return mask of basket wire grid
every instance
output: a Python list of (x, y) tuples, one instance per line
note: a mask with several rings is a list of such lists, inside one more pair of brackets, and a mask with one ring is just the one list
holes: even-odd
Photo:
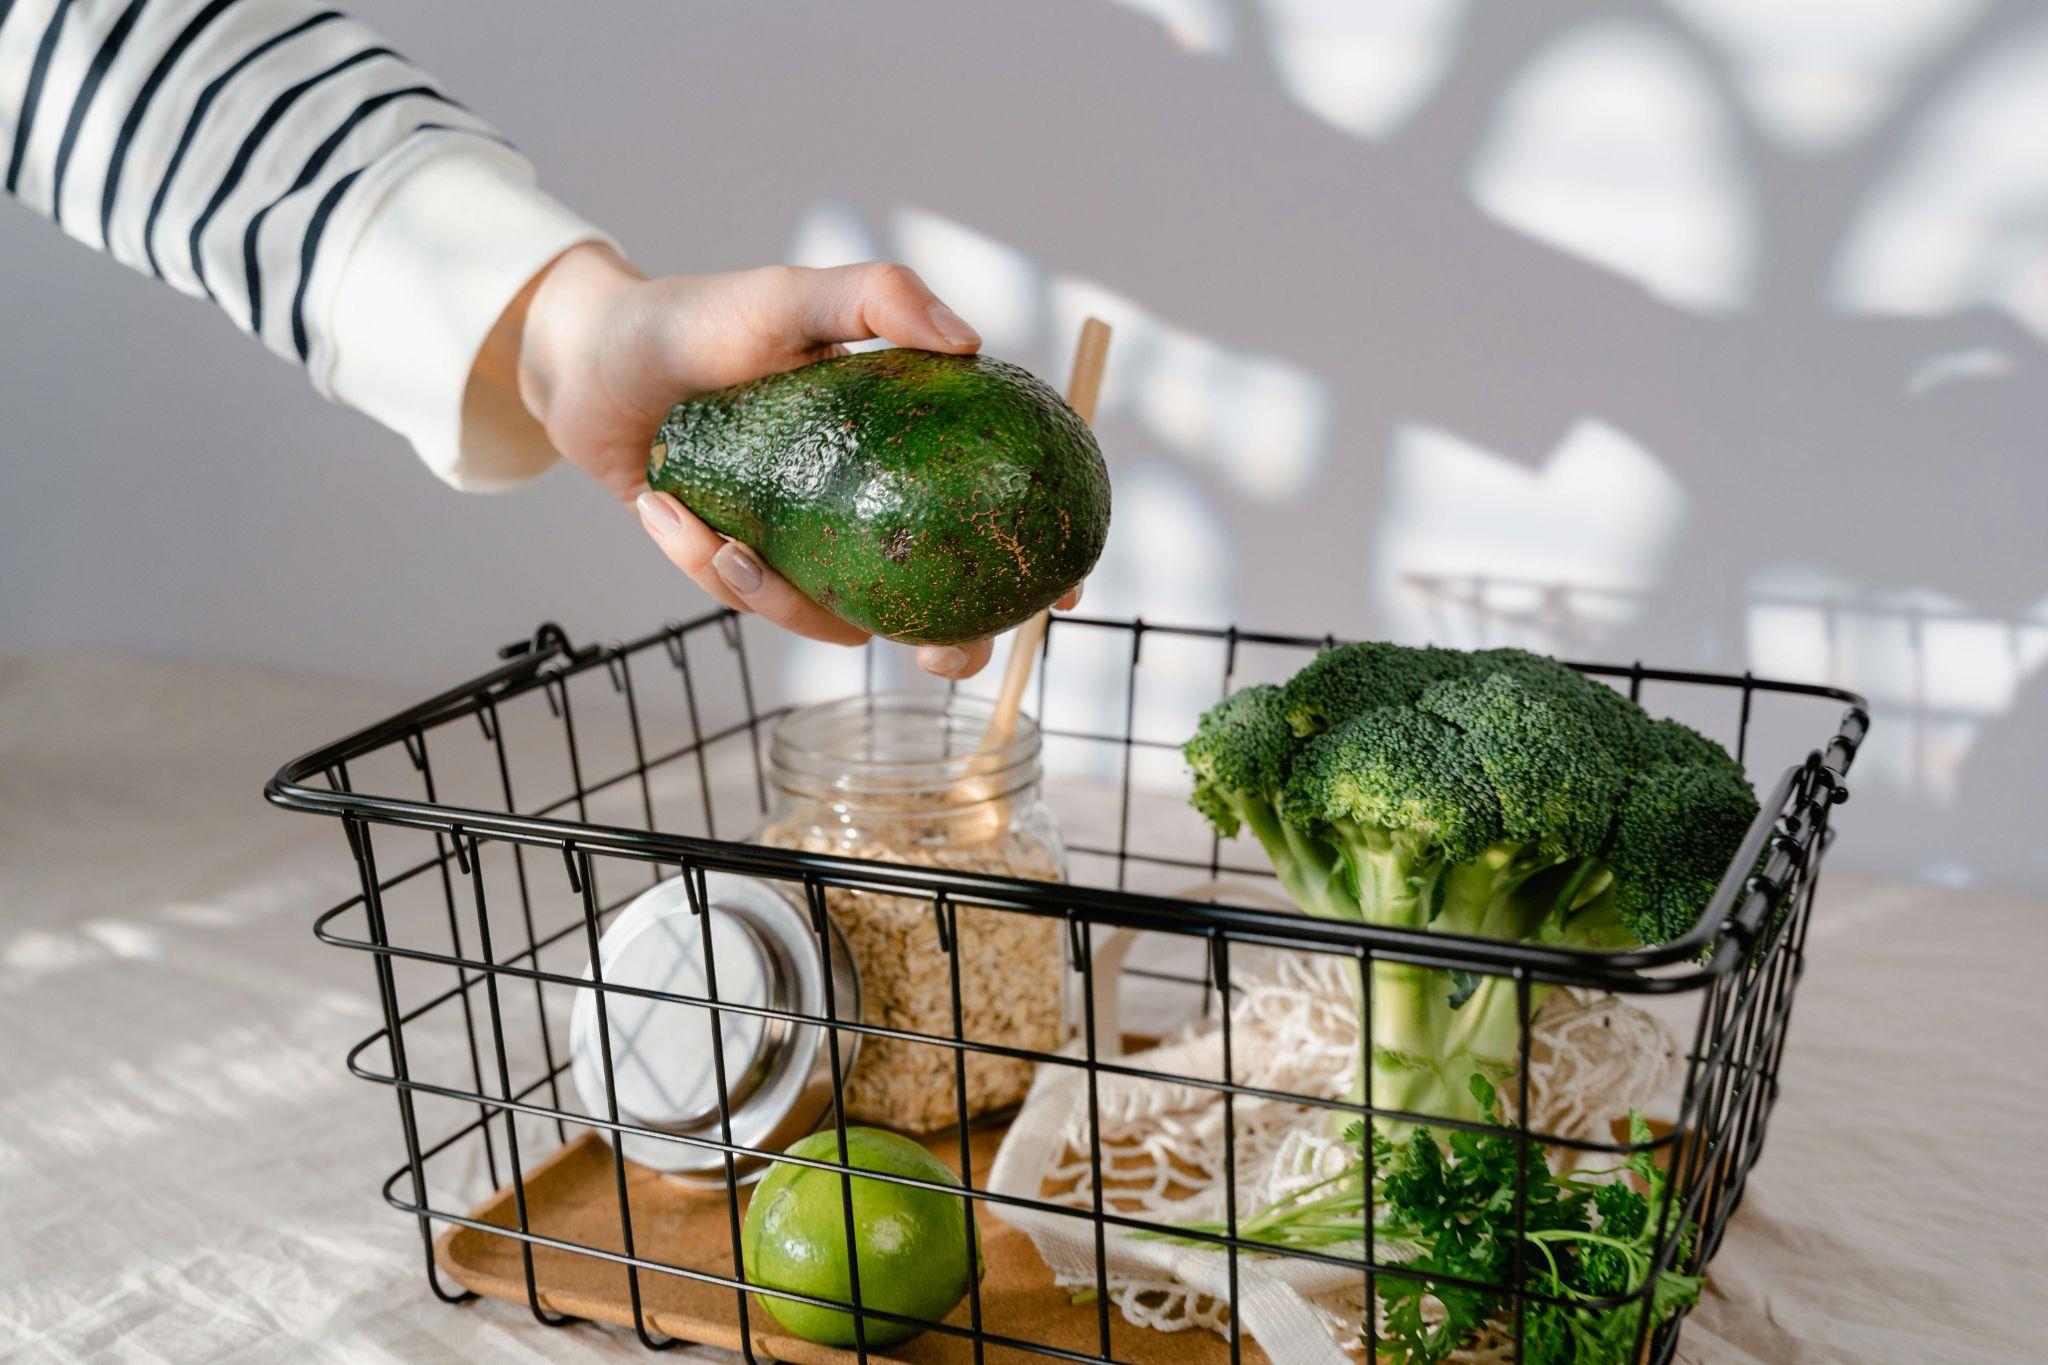
[[(1206, 1088), (1224, 1107), (1226, 1233), (1187, 1234), (1224, 1252), (1233, 1303), (1243, 1254), (1284, 1255), (1357, 1270), (1370, 1305), (1382, 1275), (1401, 1274), (1362, 1219), (1362, 1254), (1270, 1246), (1238, 1236), (1235, 1103), (1260, 1099), (1454, 1128), (1479, 1125), (1242, 1084), (1232, 1076), (1232, 950), (1250, 947), (1335, 955), (1354, 961), (1365, 987), (1359, 1025), (1369, 1044), (1373, 963), (1404, 963), (1512, 980), (1520, 1026), (1517, 1221), (1526, 1216), (1528, 1169), (1552, 1147), (1625, 1156), (1639, 1148), (1531, 1131), (1527, 1099), (1533, 987), (1544, 984), (1681, 1000), (1692, 1017), (1674, 1126), (1649, 1144), (1671, 1171), (1651, 1273), (1635, 1295), (1591, 1305), (1639, 1304), (1635, 1358), (1671, 1360), (1684, 1314), (1654, 1324), (1648, 1294), (1659, 1270), (1703, 1270), (1739, 1201), (1767, 1129), (1833, 805), (1869, 721), (1860, 697), (1819, 685), (1631, 666), (1576, 665), (1640, 700), (1648, 683), (1755, 768), (1754, 735), (1772, 705), (1805, 708), (1775, 725), (1805, 756), (1758, 782), (1762, 809), (1696, 928), (1673, 943), (1608, 954), (1336, 922), (1131, 889), (1145, 874), (1270, 877), (1270, 868), (1226, 861), (1222, 842), (1191, 823), (1170, 850), (1133, 846), (1134, 766), (1176, 744), (1141, 732), (1140, 677), (1146, 645), (1173, 641), (1172, 674), (1185, 684), (1191, 649), (1212, 654), (1209, 701), (1252, 679), (1253, 657), (1283, 676), (1333, 640), (1075, 616), (1054, 618), (1039, 666), (1038, 709), (1044, 739), (1092, 755), (1115, 795), (1112, 843), (1069, 829), (1069, 853), (1105, 874), (1060, 885), (735, 843), (729, 831), (767, 810), (763, 744), (778, 708), (759, 705), (740, 617), (722, 610), (617, 645), (577, 647), (553, 624), (503, 651), (495, 669), (285, 765), (265, 790), (278, 806), (340, 818), (362, 889), (317, 918), (319, 940), (370, 956), (385, 1023), (347, 1054), (351, 1073), (394, 1090), (406, 1159), (383, 1184), (385, 1200), (418, 1220), (430, 1289), (448, 1303), (476, 1297), (443, 1284), (432, 1252), (434, 1222), (518, 1240), (530, 1313), (552, 1327), (576, 1320), (545, 1308), (533, 1264), (537, 1245), (623, 1265), (638, 1339), (653, 1350), (678, 1345), (648, 1323), (642, 1276), (673, 1275), (730, 1289), (742, 1350), (754, 1361), (751, 1293), (853, 1312), (856, 1357), (869, 1359), (868, 1322), (902, 1323), (964, 1339), (978, 1363), (992, 1346), (1052, 1359), (1113, 1361), (1107, 1231), (1160, 1228), (1105, 1201), (1098, 1077)], [(842, 1035), (886, 1036), (951, 1051), (963, 1192), (901, 1176), (864, 1177), (1085, 1220), (1093, 1226), (1097, 1351), (1075, 1351), (986, 1329), (979, 1278), (969, 1273), (965, 1323), (906, 1318), (863, 1303), (855, 1259), (840, 1050)], [(734, 872), (786, 885), (808, 910), (821, 963), (828, 950), (826, 888), (876, 893), (929, 904), (934, 946), (950, 964), (951, 1036), (860, 1022), (827, 997), (822, 1015), (720, 1001), (705, 890), (707, 872)], [(756, 1153), (733, 1143), (721, 1017), (731, 1013), (827, 1030), (840, 1162), (783, 1159), (839, 1173), (852, 1271), (847, 1302), (752, 1286), (745, 1276), (736, 1163)], [(612, 1141), (620, 1250), (549, 1238), (530, 1227), (525, 1180), (538, 1148), (566, 1145), (575, 1128), (691, 1144), (722, 1153), (734, 1274), (636, 1255), (626, 1161)], [(1085, 1071), (1092, 1197), (1087, 1208), (978, 1189), (970, 1151), (965, 1058), (974, 1052)], [(1056, 1055), (969, 1036), (961, 1024), (960, 909), (1058, 919), (1081, 1001), (1079, 1049)], [(635, 995), (708, 1012), (720, 1137), (669, 1134), (620, 1121), (605, 994)], [(1099, 1054), (1093, 936), (1108, 927), (1149, 932), (1181, 952), (1149, 952), (1122, 975), (1183, 992), (1219, 1021), (1221, 1076), (1159, 1073)], [(597, 949), (603, 927), (644, 885), (683, 875), (707, 967), (703, 996), (605, 983)], [(1047, 716), (1047, 681), (1082, 638), (1121, 675), (1121, 724), (1067, 727)], [(587, 1115), (565, 1101), (561, 999), (594, 990), (607, 1112)], [(478, 1221), (443, 1174), (458, 1164), (512, 1194), (517, 1226)], [(1429, 1278), (1506, 1296), (1518, 1344), (1525, 1308), (1550, 1299), (1523, 1284), (1520, 1241), (1507, 1285)], [(652, 742), (653, 678), (659, 678), (679, 743)], [(1821, 729), (1813, 702), (1845, 704), (1831, 731)], [(536, 768), (560, 795), (528, 804)], [(1229, 1359), (1243, 1355), (1242, 1327), (1228, 1320)], [(610, 895), (604, 885), (637, 867), (631, 891)], [(1675, 1265), (1687, 1224), (1698, 1227), (1685, 1265)], [(1368, 1359), (1378, 1358), (1377, 1325), (1367, 1313)], [(978, 1255), (973, 1218), (967, 1219), (970, 1266)], [(611, 720), (590, 720), (607, 692)]]

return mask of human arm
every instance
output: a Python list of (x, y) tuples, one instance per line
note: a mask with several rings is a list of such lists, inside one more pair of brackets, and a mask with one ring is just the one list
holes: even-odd
[[(978, 339), (899, 266), (816, 273), (780, 269), (648, 281), (626, 263), (600, 231), (540, 190), (521, 154), (360, 23), (302, 0), (18, 0), (0, 6), (0, 157), (7, 191), (81, 242), (215, 306), (234, 324), (304, 370), (321, 394), (359, 409), (407, 438), (433, 472), (458, 488), (485, 491), (522, 484), (565, 454), (623, 500), (638, 494), (647, 441), (667, 406), (684, 396), (827, 355), (836, 343), (872, 336), (944, 350), (972, 350)], [(667, 555), (716, 598), (819, 638), (852, 641), (863, 637), (798, 594), (741, 547), (728, 546), (664, 494), (644, 503), (641, 519)], [(948, 677), (972, 673), (988, 656), (986, 641), (959, 652), (931, 651), (921, 660)]]

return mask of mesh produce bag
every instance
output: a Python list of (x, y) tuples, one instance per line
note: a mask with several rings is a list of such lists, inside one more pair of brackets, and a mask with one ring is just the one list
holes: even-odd
[[(1224, 1218), (1225, 1105), (1215, 1089), (1101, 1073), (1096, 1077), (1105, 1210), (1167, 1224)], [(1358, 1013), (1342, 958), (1248, 948), (1233, 955), (1233, 1080), (1244, 1086), (1335, 1098), (1344, 1095), (1358, 1066)], [(1611, 1117), (1642, 1105), (1665, 1085), (1678, 1063), (1675, 1043), (1660, 1022), (1617, 998), (1559, 989), (1546, 1001), (1531, 1028), (1530, 1106), (1537, 1129), (1564, 1137), (1607, 1139)], [(1363, 1272), (1279, 1255), (1240, 1254), (1236, 1310), (1246, 1337), (1289, 1365), (1343, 1365), (1358, 1358), (1366, 1304)], [(989, 1173), (991, 1191), (1091, 1210), (1094, 1206), (1086, 1071), (1044, 1064)], [(1113, 1225), (1104, 1228), (1107, 1292), (1127, 1321), (1156, 1330), (1229, 1332), (1229, 1259), (1222, 1249), (1143, 1237)], [(1246, 1217), (1353, 1160), (1348, 1147), (1329, 1133), (1329, 1110), (1240, 1095), (1233, 1105), (1238, 1216)], [(1094, 1227), (1091, 1220), (1007, 1206), (1000, 1215), (1027, 1233), (1063, 1288), (1092, 1291), (1097, 1285)], [(1221, 1028), (1212, 1020), (1122, 1062), (1166, 1075), (1222, 1080)], [(1454, 1359), (1476, 1361), (1509, 1358), (1498, 1333), (1476, 1340)], [(1114, 980), (1114, 966), (1097, 957), (1097, 977)], [(1336, 1254), (1362, 1254), (1362, 1242), (1327, 1249)]]

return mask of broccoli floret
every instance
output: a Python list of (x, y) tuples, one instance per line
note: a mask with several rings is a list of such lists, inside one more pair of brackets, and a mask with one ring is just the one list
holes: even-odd
[(1410, 648), (1382, 643), (1364, 642), (1324, 650), (1283, 686), (1285, 716), (1295, 735), (1306, 737), (1320, 733), (1365, 710), (1411, 706), (1424, 689), (1436, 681), (1470, 672), (1473, 657), (1460, 651), (1436, 648)]
[(1740, 775), (1740, 770), (1721, 745), (1681, 723), (1665, 718), (1642, 717), (1633, 741), (1634, 767), (1644, 768), (1656, 763), (1668, 763), (1689, 767), (1728, 771)]
[(1740, 770), (1715, 746), (1721, 762), (1709, 765), (1655, 762), (1640, 770), (1632, 780), (1603, 858), (1616, 876), (1612, 892), (1622, 922), (1640, 943), (1660, 943), (1689, 931), (1719, 883), (1756, 814), (1758, 802)]
[(1615, 725), (1581, 698), (1540, 690), (1514, 673), (1498, 672), (1434, 684), (1418, 698), (1418, 708), (1458, 726), (1470, 741), (1500, 800), (1505, 837), (1529, 845), (1531, 855), (1548, 863), (1598, 852), (1612, 821), (1615, 803), (1627, 780)]
[(1200, 717), (1195, 735), (1182, 748), (1195, 777), (1192, 803), (1226, 837), (1235, 836), (1248, 814), (1256, 818), (1271, 810), (1288, 771), (1294, 745), (1282, 712), (1280, 688), (1262, 683), (1238, 691)]
[[(1554, 660), (1520, 650), (1461, 651), (1367, 643), (1325, 650), (1285, 685), (1246, 687), (1206, 714), (1184, 752), (1195, 774), (1194, 804), (1226, 837), (1248, 827), (1265, 847), (1284, 886), (1309, 913), (1399, 927), (1599, 949), (1663, 942), (1686, 933), (1710, 898), (1758, 808), (1740, 768), (1720, 746), (1675, 721), (1652, 719), (1625, 696)], [(1472, 1075), (1498, 1084), (1519, 1065), (1519, 1006), (1512, 981), (1376, 960), (1372, 979), (1372, 1046), (1353, 1099), (1429, 1117), (1479, 1118)]]
[(1298, 746), (1284, 719), (1280, 688), (1261, 684), (1238, 691), (1206, 713), (1182, 751), (1195, 775), (1193, 805), (1227, 838), (1248, 827), (1266, 849), (1286, 890), (1300, 905), (1319, 916), (1344, 918), (1353, 902), (1338, 885), (1342, 872), (1336, 850), (1282, 816), (1280, 809), (1283, 789)]
[(1474, 861), (1501, 837), (1501, 807), (1472, 743), (1453, 725), (1417, 711), (1388, 707), (1358, 714), (1304, 744), (1281, 797), (1282, 819), (1331, 847), (1348, 877), (1347, 917), (1360, 917), (1364, 905), (1373, 905), (1378, 922), (1422, 926), (1437, 909), (1436, 877), (1447, 865)]

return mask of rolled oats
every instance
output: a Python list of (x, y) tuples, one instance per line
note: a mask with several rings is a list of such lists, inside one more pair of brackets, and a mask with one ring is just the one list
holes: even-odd
[[(1065, 1031), (1063, 940), (1058, 919), (978, 906), (959, 906), (956, 917), (962, 1038), (1047, 1053), (1059, 1048)], [(828, 912), (841, 930), (860, 974), (862, 1022), (951, 1040), (953, 1033), (950, 961), (940, 948), (931, 900), (827, 886), (823, 892)], [(760, 831), (758, 841), (776, 847), (1046, 881), (1063, 879), (1058, 843), (1044, 830), (1013, 825), (996, 838), (952, 843), (959, 820), (869, 816), (856, 835), (800, 819), (780, 819)], [(867, 1034), (845, 1090), (846, 1117), (913, 1134), (953, 1125), (958, 1116), (954, 1048)], [(965, 1112), (970, 1119), (1019, 1104), (1032, 1082), (1032, 1061), (968, 1050), (964, 1052)]]

